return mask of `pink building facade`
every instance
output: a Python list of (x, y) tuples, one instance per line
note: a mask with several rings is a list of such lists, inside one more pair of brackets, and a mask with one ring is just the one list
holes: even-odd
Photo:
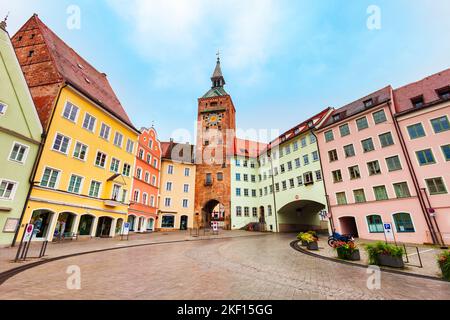
[(389, 86), (334, 111), (326, 122), (317, 130), (318, 142), (322, 163), (326, 190), (333, 227), (342, 234), (352, 234), (357, 237), (373, 240), (385, 240), (383, 223), (392, 223), (398, 241), (408, 243), (427, 243), (427, 234), (430, 230), (424, 207), (421, 205), (419, 191), (414, 181), (399, 130), (395, 123), (393, 89)]
[(436, 240), (450, 245), (450, 126), (449, 122), (450, 110), (450, 69), (444, 71), (398, 89), (394, 91), (394, 97), (397, 122), (400, 128), (412, 166), (427, 211), (431, 219), (431, 231), (427, 233), (427, 242), (433, 242), (432, 232), (435, 236)]

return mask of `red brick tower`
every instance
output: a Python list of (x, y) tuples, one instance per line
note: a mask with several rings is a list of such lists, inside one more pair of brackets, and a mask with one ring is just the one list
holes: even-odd
[(231, 223), (231, 170), (229, 160), (234, 144), (236, 124), (235, 119), (236, 111), (230, 95), (224, 90), (225, 80), (222, 74), (219, 57), (211, 80), (213, 86), (203, 97), (198, 100), (198, 124), (196, 154), (197, 171), (196, 180), (195, 214), (198, 225), (204, 227), (209, 227), (212, 221), (219, 221), (219, 225), (226, 229), (230, 229)]

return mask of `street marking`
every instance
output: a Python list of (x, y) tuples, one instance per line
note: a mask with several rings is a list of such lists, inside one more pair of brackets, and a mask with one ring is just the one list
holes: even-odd
[[(435, 249), (430, 249), (428, 250), (427, 250), (419, 252), (421, 254), (433, 251), (435, 251)], [(408, 256), (413, 256), (418, 254), (419, 253), (415, 253), (411, 254), (408, 254)]]

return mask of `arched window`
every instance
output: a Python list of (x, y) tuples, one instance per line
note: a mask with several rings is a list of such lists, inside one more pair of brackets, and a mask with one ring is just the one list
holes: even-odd
[(370, 233), (384, 233), (384, 229), (382, 220), (381, 216), (377, 215), (369, 215), (371, 216), (367, 216), (367, 221)]
[(398, 233), (402, 233), (415, 232), (414, 226), (411, 217), (412, 216), (408, 213), (398, 213), (393, 215), (396, 227)]

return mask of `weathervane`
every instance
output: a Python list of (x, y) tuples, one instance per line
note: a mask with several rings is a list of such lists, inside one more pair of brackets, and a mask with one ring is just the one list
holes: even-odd
[(9, 17), (10, 12), (9, 11), (2, 22), (0, 22), (0, 27), (4, 30), (6, 31), (8, 17)]
[(216, 54), (217, 56), (217, 60), (220, 61), (220, 49), (219, 49)]

